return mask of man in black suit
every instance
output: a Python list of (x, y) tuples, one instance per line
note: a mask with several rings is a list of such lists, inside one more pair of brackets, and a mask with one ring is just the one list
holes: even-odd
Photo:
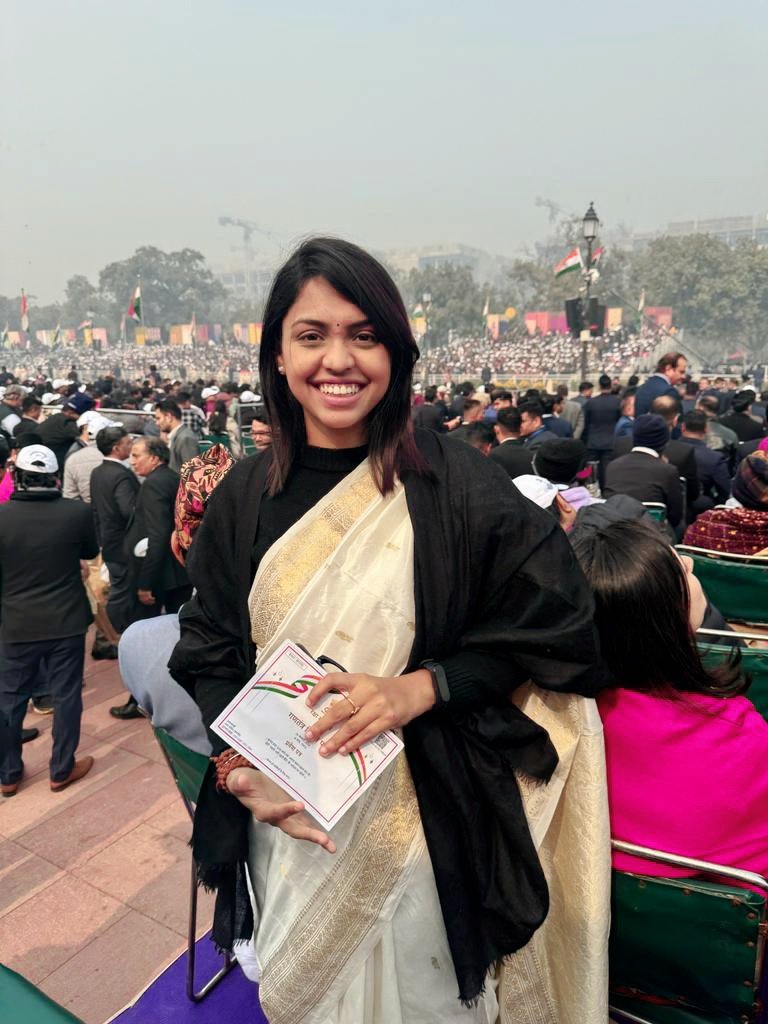
[(633, 446), (630, 452), (615, 459), (608, 464), (603, 496), (607, 498), (617, 494), (624, 494), (643, 502), (649, 501), (662, 503), (666, 506), (669, 522), (679, 536), (682, 527), (683, 511), (682, 490), (677, 469), (668, 463), (662, 453), (669, 439), (669, 432), (663, 417), (652, 414), (645, 414), (636, 418), (633, 425)]
[(751, 415), (752, 403), (756, 397), (754, 391), (749, 388), (735, 393), (732, 399), (730, 413), (720, 417), (720, 422), (736, 433), (740, 442), (756, 440), (765, 436), (765, 428)]
[(130, 622), (131, 591), (128, 575), (128, 562), (124, 554), (125, 534), (133, 514), (140, 483), (133, 471), (124, 463), (131, 451), (131, 437), (123, 427), (113, 426), (102, 429), (96, 436), (96, 446), (105, 458), (102, 464), (94, 469), (91, 475), (91, 503), (97, 535), (110, 579), (110, 591), (106, 608), (110, 621), (117, 632), (122, 632)]
[(82, 414), (92, 408), (94, 404), (93, 399), (89, 395), (77, 393), (69, 398), (62, 407), (61, 411), (53, 414), (42, 421), (37, 428), (35, 432), (41, 443), (51, 449), (56, 456), (59, 470), (63, 475), (64, 461), (74, 441), (78, 438), (80, 431), (76, 421)]
[(697, 515), (712, 508), (716, 504), (723, 504), (730, 495), (731, 481), (726, 458), (723, 452), (710, 449), (706, 444), (707, 418), (703, 411), (692, 410), (684, 415), (682, 427), (681, 442), (693, 447), (702, 494), (693, 503), (693, 513)]
[(132, 619), (152, 617), (160, 613), (162, 608), (168, 613), (175, 613), (191, 595), (192, 588), (185, 570), (172, 553), (170, 542), (174, 524), (174, 506), (179, 484), (179, 475), (169, 468), (170, 451), (168, 446), (160, 439), (142, 437), (134, 441), (131, 451), (131, 464), (136, 475), (144, 480), (135, 505), (134, 513), (125, 538), (125, 557), (129, 564), (132, 587), (138, 607)]
[[(667, 461), (678, 470), (678, 476), (685, 479), (687, 510), (689, 523), (695, 516), (694, 504), (701, 492), (696, 456), (690, 445), (675, 439), (670, 439), (665, 446), (663, 453)], [(652, 413), (663, 418), (669, 432), (676, 426), (678, 419), (678, 402), (670, 396), (662, 396), (654, 400), (652, 407)], [(616, 439), (613, 451), (613, 458), (629, 453), (634, 444), (628, 436)]]
[[(130, 623), (160, 615), (163, 610), (167, 613), (176, 613), (191, 596), (192, 588), (185, 569), (172, 553), (171, 536), (174, 526), (174, 508), (180, 476), (169, 468), (170, 451), (168, 445), (158, 438), (142, 437), (134, 441), (131, 451), (131, 464), (136, 475), (144, 480), (125, 539), (125, 557), (128, 563), (131, 593)], [(121, 720), (140, 716), (136, 699), (131, 695), (125, 704), (110, 708), (110, 713)]]
[(520, 412), (514, 408), (510, 407), (499, 410), (493, 428), (498, 445), (490, 451), (490, 458), (497, 462), (504, 468), (511, 478), (532, 473), (532, 452), (525, 447), (520, 436), (521, 418)]
[(611, 378), (603, 373), (598, 380), (599, 394), (588, 400), (584, 406), (584, 429), (582, 438), (587, 448), (588, 461), (598, 462), (598, 477), (602, 489), (605, 479), (605, 468), (613, 448), (615, 428), (621, 414), (621, 401), (619, 397), (611, 393)]

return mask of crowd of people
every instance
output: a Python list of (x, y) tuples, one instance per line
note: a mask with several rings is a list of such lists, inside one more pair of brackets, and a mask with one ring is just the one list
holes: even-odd
[[(684, 355), (667, 352), (646, 381), (617, 379), (649, 346), (649, 338), (608, 335), (599, 378), (553, 394), (481, 384), (481, 374), (573, 372), (579, 345), (560, 335), (545, 338), (532, 356), (530, 339), (457, 342), (427, 357), (431, 372), (468, 378), (458, 385), (413, 386), (416, 348), (401, 297), (383, 266), (351, 243), (322, 238), (305, 241), (277, 274), (265, 311), (256, 389), (203, 374), (189, 382), (100, 365), (92, 378), (0, 375), (0, 786), (3, 797), (23, 797), (23, 744), (36, 738), (22, 726), (29, 701), (56, 716), (49, 784), (56, 793), (86, 776), (94, 759), (77, 755), (85, 638), (95, 614), (92, 655), (118, 659), (131, 697), (111, 710), (119, 718), (146, 715), (212, 761), (196, 807), (192, 845), (200, 879), (218, 893), (212, 938), (220, 948), (256, 948), (263, 1006), (272, 1024), (314, 1013), (322, 1021), (509, 1022), (519, 1019), (520, 971), (562, 1024), (603, 1024), (607, 1017), (607, 940), (610, 905), (610, 836), (768, 875), (768, 724), (751, 703), (737, 655), (717, 669), (703, 666), (695, 630), (728, 626), (674, 546), (677, 540), (723, 552), (768, 556), (768, 396), (752, 383), (690, 377)], [(311, 702), (332, 691), (339, 696), (304, 736), (324, 759), (356, 750), (386, 729), (399, 729), (406, 750), (332, 830), (321, 829), (308, 811), (209, 727), (224, 708), (287, 638), (340, 666), (316, 685)], [(615, 853), (616, 868), (673, 876), (686, 871)], [(298, 992), (286, 961), (300, 957), (313, 979)]]
[[(492, 377), (520, 376), (540, 379), (544, 376), (574, 374), (579, 370), (583, 344), (570, 333), (552, 331), (531, 335), (524, 327), (511, 329), (496, 339), (485, 337), (456, 338), (443, 345), (436, 346), (423, 356), (418, 368), (426, 380), (435, 377), (447, 379), (479, 378), (487, 366)], [(607, 372), (620, 375), (633, 372), (645, 363), (663, 335), (661, 329), (645, 327), (637, 334), (624, 327), (607, 332), (590, 343), (591, 361), (597, 362)]]

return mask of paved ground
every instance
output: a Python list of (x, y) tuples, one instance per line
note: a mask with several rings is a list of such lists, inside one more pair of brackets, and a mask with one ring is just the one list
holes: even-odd
[[(126, 699), (116, 662), (87, 659), (80, 752), (93, 755), (96, 763), (87, 777), (59, 794), (50, 792), (47, 765), (50, 752), (51, 716), (28, 715), (25, 724), (39, 726), (42, 736), (24, 747), (26, 776), (16, 796), (0, 800), (0, 958), (89, 1024), (101, 1024), (122, 1007), (186, 946), (189, 870), (189, 820), (146, 720), (119, 721), (109, 715), (109, 707)], [(199, 934), (210, 926), (211, 898), (200, 892)]]

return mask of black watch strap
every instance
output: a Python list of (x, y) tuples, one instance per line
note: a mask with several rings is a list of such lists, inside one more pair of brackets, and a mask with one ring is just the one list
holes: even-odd
[(438, 706), (449, 702), (451, 696), (447, 678), (445, 671), (442, 665), (432, 660), (426, 660), (422, 662), (420, 667), (427, 669), (430, 673), (432, 677), (437, 702)]

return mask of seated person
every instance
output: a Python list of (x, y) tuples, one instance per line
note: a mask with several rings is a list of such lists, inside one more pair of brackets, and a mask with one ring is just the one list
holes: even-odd
[(735, 554), (768, 555), (768, 451), (757, 451), (742, 460), (733, 481), (731, 495), (726, 508), (714, 508), (702, 514), (686, 531), (684, 539), (685, 543), (693, 546)]
[[(768, 874), (768, 774), (764, 768), (768, 753), (768, 724), (743, 694), (746, 686), (736, 661), (711, 669), (704, 668), (692, 634), (701, 624), (707, 603), (689, 558), (680, 558), (657, 532), (639, 523), (621, 522), (573, 539), (574, 551), (594, 591), (601, 649), (614, 683), (597, 697), (605, 735), (610, 813), (614, 838), (694, 858)], [(665, 877), (686, 877), (693, 872), (614, 852), (614, 868)]]
[(630, 452), (615, 459), (607, 465), (605, 487), (603, 491), (605, 497), (623, 493), (642, 502), (660, 502), (666, 506), (668, 519), (674, 530), (683, 523), (683, 496), (678, 470), (668, 463), (662, 452), (669, 440), (669, 430), (663, 418), (656, 414), (642, 414), (633, 422), (633, 447)]

